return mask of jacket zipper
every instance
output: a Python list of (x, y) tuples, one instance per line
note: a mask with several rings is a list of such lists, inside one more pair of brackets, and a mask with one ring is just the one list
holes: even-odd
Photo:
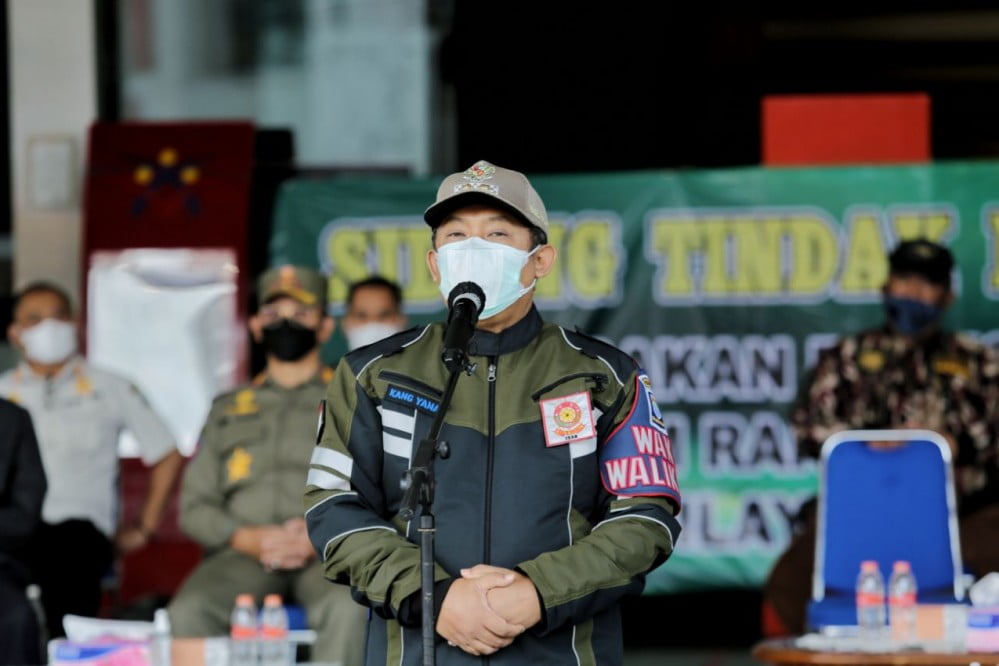
[[(485, 515), (484, 548), (483, 564), (491, 564), (490, 552), (491, 548), (491, 508), (493, 477), (493, 463), (495, 443), (495, 410), (497, 363), (497, 357), (489, 357), (487, 380), (489, 388), (488, 435), (486, 479), (486, 498), (484, 514)], [(488, 665), (491, 661), (486, 655), (483, 659), (484, 664)]]
[(593, 381), (595, 385), (594, 392), (602, 392), (608, 384), (609, 380), (608, 375), (601, 373), (578, 372), (565, 376), (543, 387), (531, 395), (531, 400), (536, 401), (543, 395), (561, 385), (577, 378), (584, 378)]
[(496, 357), (489, 357), (487, 380), (489, 391), (487, 461), (486, 471), (484, 519), (484, 548), (483, 563), (490, 564), (491, 538), (491, 508), (493, 477), (493, 462), (495, 442), (495, 408), (497, 361)]

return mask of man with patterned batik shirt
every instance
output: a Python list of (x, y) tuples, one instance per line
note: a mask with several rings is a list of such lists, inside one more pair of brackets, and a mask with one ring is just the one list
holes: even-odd
[[(823, 442), (836, 432), (853, 429), (923, 428), (940, 433), (952, 447), (964, 563), (978, 576), (999, 567), (999, 482), (996, 447), (999, 440), (999, 358), (993, 349), (968, 337), (941, 329), (942, 315), (955, 298), (950, 285), (954, 262), (949, 249), (923, 239), (902, 242), (889, 256), (890, 273), (883, 291), (887, 320), (883, 326), (844, 338), (835, 346), (822, 353), (809, 382), (804, 386), (791, 418), (802, 456), (817, 458)], [(765, 591), (786, 628), (798, 634), (804, 631), (814, 560), (815, 516), (804, 514), (802, 528), (772, 570)]]
[[(523, 174), (482, 161), (443, 180), (435, 204), (424, 213), (433, 235), (428, 267), (445, 298), (464, 282), (476, 282), (485, 294), (484, 307), (468, 349), (471, 364), (460, 376), (440, 434), (451, 454), (434, 462), (436, 535), (435, 600), (436, 662), (442, 666), (485, 663), (501, 665), (573, 664), (615, 666), (623, 656), (619, 603), (623, 595), (642, 591), (645, 574), (669, 557), (678, 532), (679, 495), (669, 439), (645, 373), (623, 352), (591, 337), (543, 322), (533, 304), (534, 281), (551, 272), (557, 251), (547, 243), (548, 219), (541, 199)], [(306, 483), (306, 518), (312, 542), (323, 560), (327, 579), (350, 584), (354, 598), (372, 608), (367, 638), (366, 664), (422, 664), (420, 548), (417, 520), (406, 522), (398, 516), (402, 494), (399, 481), (439, 410), (449, 374), (440, 356), (445, 326), (441, 322), (403, 332), (346, 355), (327, 394), (325, 417)]]

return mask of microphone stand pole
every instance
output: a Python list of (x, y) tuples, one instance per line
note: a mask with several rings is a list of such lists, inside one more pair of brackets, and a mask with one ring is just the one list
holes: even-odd
[(472, 372), (474, 367), (466, 366), (464, 354), (459, 354), (461, 363), (448, 363), (450, 373), (443, 396), (427, 436), (421, 440), (416, 450), (411, 467), (403, 475), (401, 486), (404, 491), (399, 514), (402, 519), (408, 521), (415, 516), (417, 502), (421, 508), (419, 523), (420, 546), (422, 628), (423, 666), (435, 666), (434, 589), (434, 553), (435, 521), (432, 511), (435, 487), (433, 463), (436, 454), (445, 460), (449, 455), (448, 443), (439, 440), (445, 413), (450, 405), (458, 378), (462, 369)]

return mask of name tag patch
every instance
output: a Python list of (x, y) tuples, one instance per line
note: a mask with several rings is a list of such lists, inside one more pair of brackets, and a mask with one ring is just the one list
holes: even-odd
[(426, 414), (433, 416), (439, 409), (439, 403), (433, 400), (411, 390), (391, 384), (389, 384), (388, 389), (383, 399), (407, 405), (416, 409)]
[(589, 393), (584, 391), (570, 395), (543, 400), (539, 402), (547, 447), (559, 446), (575, 441), (595, 437), (596, 433)]

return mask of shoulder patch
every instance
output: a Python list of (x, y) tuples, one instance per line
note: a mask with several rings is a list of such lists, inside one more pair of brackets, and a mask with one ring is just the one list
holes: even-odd
[[(76, 376), (74, 386), (76, 394), (80, 396), (84, 396), (92, 394), (94, 391), (94, 386), (91, 380), (84, 374), (81, 373)], [(133, 384), (129, 383), (128, 385), (130, 390), (134, 393), (141, 395)]]
[(605, 442), (600, 452), (600, 469), (602, 482), (607, 492), (620, 497), (645, 496), (666, 496), (680, 506), (680, 495), (671, 443), (651, 390), (651, 384), (643, 371), (639, 370), (636, 380), (635, 398), (630, 413)]
[(863, 351), (858, 355), (856, 360), (859, 367), (866, 372), (871, 373), (876, 373), (881, 371), (884, 367), (886, 363), (885, 354), (881, 351), (877, 349), (868, 349)]
[(229, 415), (239, 416), (257, 413), (261, 409), (256, 399), (256, 393), (252, 388), (247, 388), (237, 392), (233, 397), (232, 403), (228, 407), (226, 411)]
[(540, 401), (539, 406), (541, 411), (546, 447), (558, 446), (572, 442), (596, 437), (596, 430), (589, 392), (585, 391), (569, 395), (560, 396)]
[(933, 359), (932, 364), (933, 369), (937, 374), (950, 376), (967, 380), (970, 376), (970, 369), (968, 363), (961, 359), (955, 356), (941, 356)]

